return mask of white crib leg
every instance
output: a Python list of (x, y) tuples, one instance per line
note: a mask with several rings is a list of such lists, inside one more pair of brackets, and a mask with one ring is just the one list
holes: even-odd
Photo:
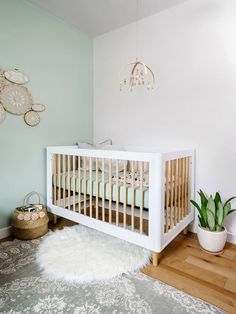
[(152, 254), (152, 265), (155, 267), (157, 267), (159, 264), (160, 253), (154, 252)]

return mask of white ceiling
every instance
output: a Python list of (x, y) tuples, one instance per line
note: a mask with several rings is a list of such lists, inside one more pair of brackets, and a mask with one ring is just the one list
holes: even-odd
[[(27, 0), (32, 3), (45, 9), (54, 15), (77, 27), (82, 31), (94, 37), (130, 23), (136, 20), (136, 0)], [(188, 0), (138, 0), (139, 10), (139, 17), (140, 19), (154, 14), (158, 12), (187, 1)]]

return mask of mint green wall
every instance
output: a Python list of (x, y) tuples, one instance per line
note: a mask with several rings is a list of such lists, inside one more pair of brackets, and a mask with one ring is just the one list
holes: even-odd
[(38, 126), (33, 128), (26, 125), (23, 120), (23, 116), (15, 116), (8, 113), (5, 121), (0, 126), (0, 228), (9, 225), (12, 211), (17, 205), (21, 204), (25, 194), (33, 190), (40, 192), (46, 198), (46, 161), (45, 148), (50, 145), (72, 145), (78, 140), (91, 140), (93, 132), (93, 107), (92, 102), (93, 98), (92, 79), (93, 63), (92, 65), (93, 51), (92, 40), (83, 33), (46, 12), (23, 0), (0, 0), (0, 68), (20, 68), (30, 77), (30, 81), (27, 85), (32, 94), (34, 101), (45, 104), (47, 108), (45, 112), (40, 114), (41, 122)]

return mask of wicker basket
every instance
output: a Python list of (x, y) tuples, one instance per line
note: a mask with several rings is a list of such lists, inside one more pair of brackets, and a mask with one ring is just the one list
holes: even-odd
[[(48, 221), (49, 221), (46, 208), (45, 206), (41, 204), (41, 200), (39, 194), (36, 192), (32, 192), (25, 196), (24, 205), (15, 209), (12, 219), (12, 230), (15, 237), (24, 240), (31, 240), (42, 236), (48, 232)], [(33, 195), (37, 196), (38, 200), (38, 204), (29, 204), (29, 200)], [(29, 211), (34, 208), (33, 212)]]

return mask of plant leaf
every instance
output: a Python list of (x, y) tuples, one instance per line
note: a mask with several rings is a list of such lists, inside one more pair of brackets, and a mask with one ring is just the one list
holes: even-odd
[(207, 218), (208, 224), (210, 231), (214, 231), (215, 229), (215, 216), (212, 212), (212, 211), (207, 208)]
[(231, 203), (230, 202), (228, 203), (224, 206), (224, 217), (226, 217), (229, 213), (231, 209)]
[(218, 225), (217, 223), (216, 227), (216, 231), (221, 231), (222, 229), (222, 225)]
[(202, 215), (201, 215), (204, 220), (206, 225), (207, 225), (207, 218), (206, 207), (202, 207), (201, 210)]
[(215, 217), (216, 212), (216, 208), (215, 203), (211, 195), (210, 197), (207, 204), (207, 209), (209, 209), (212, 213), (214, 216)]
[(216, 192), (214, 200), (215, 203), (218, 207), (218, 203), (221, 202), (222, 203), (220, 194), (218, 193), (220, 192)]
[(206, 207), (207, 205), (208, 200), (203, 191), (200, 189), (200, 191), (198, 193), (201, 199), (201, 203), (202, 207)]
[(230, 198), (225, 202), (224, 207), (230, 202), (234, 199), (236, 198), (236, 196)]
[(229, 211), (228, 214), (228, 215), (235, 211), (236, 211), (236, 209), (233, 209)]
[(223, 224), (224, 216), (224, 209), (222, 204), (221, 201), (219, 202), (217, 208), (218, 206), (217, 217), (217, 221), (218, 225), (222, 226), (221, 225)]
[(206, 196), (202, 190), (200, 188), (200, 191), (198, 193), (201, 199), (201, 216), (204, 220), (207, 227), (207, 216), (206, 209), (208, 201), (207, 197)]
[(192, 204), (196, 207), (199, 213), (199, 215), (201, 218), (201, 220), (199, 219), (202, 226), (206, 227), (207, 225), (207, 221), (206, 208), (200, 208), (199, 204), (193, 200), (190, 200)]
[(190, 200), (190, 201), (198, 210), (201, 215), (201, 209), (197, 202), (193, 201), (195, 200)]
[(199, 214), (198, 216), (200, 224), (202, 227), (206, 227), (206, 224), (203, 218), (202, 217), (201, 218)]

